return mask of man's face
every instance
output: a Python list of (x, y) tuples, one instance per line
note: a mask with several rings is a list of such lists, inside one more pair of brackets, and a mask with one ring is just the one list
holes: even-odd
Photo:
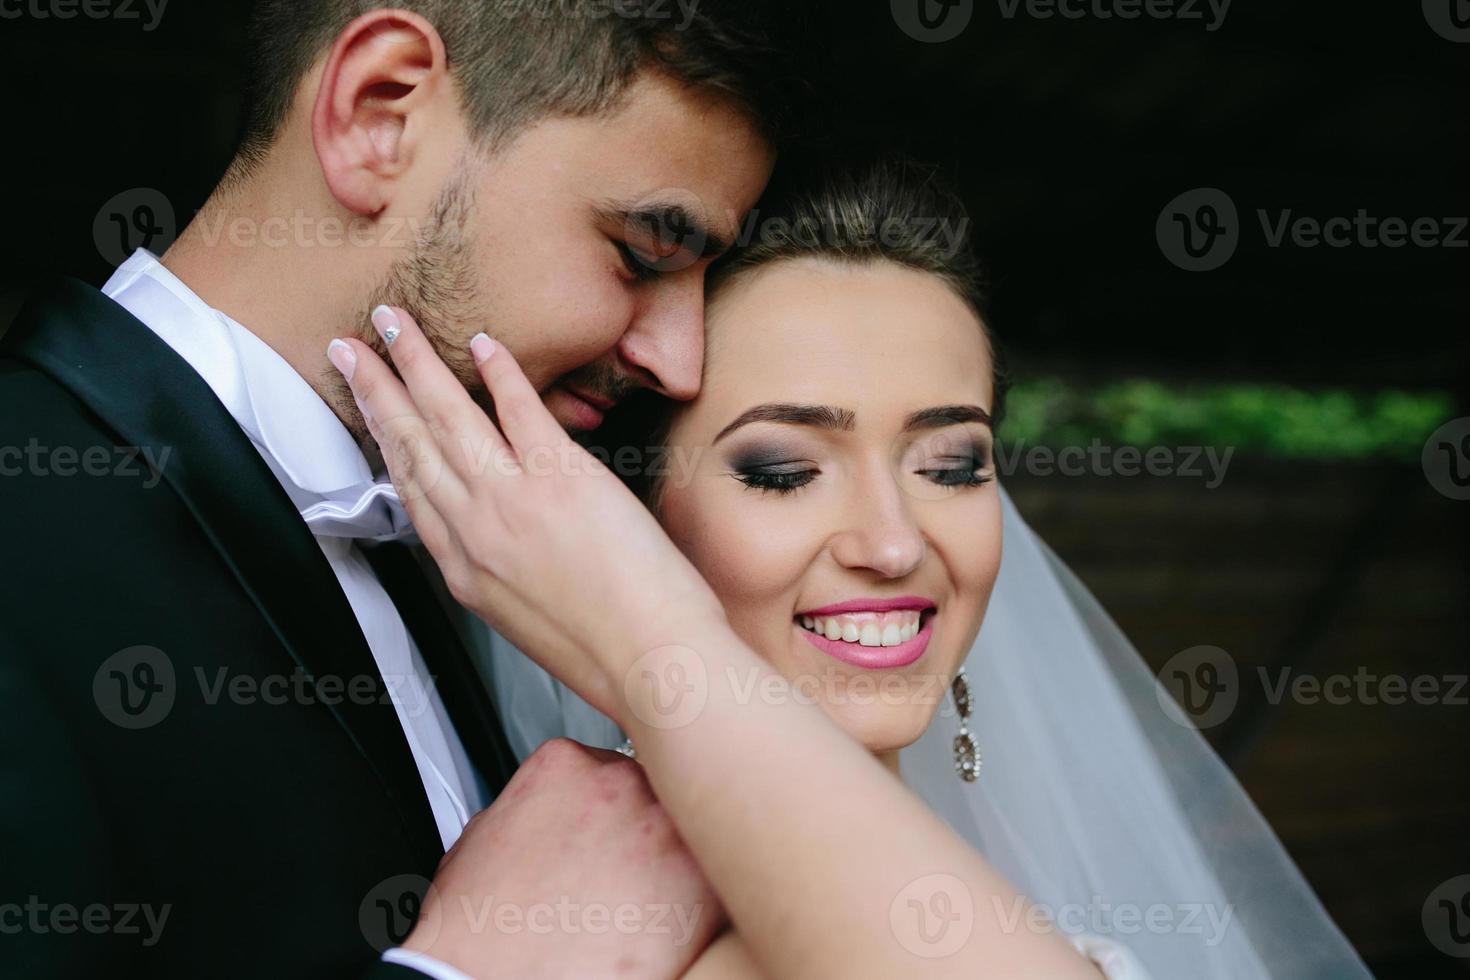
[(481, 162), (466, 164), (440, 199), (424, 243), (396, 267), (375, 301), (395, 302), (414, 314), (466, 387), (479, 396), (484, 390), (467, 352), (469, 339), (482, 330), (506, 344), (561, 425), (572, 431), (596, 429), (609, 406), (641, 386), (683, 401), (698, 393), (703, 358), (704, 277), (709, 264), (739, 233), (742, 223), (769, 179), (775, 154), (751, 121), (732, 106), (650, 72), (642, 73), (614, 112), (592, 117), (545, 119)]

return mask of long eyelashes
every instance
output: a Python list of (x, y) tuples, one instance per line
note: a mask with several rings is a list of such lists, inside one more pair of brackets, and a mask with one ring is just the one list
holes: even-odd
[(945, 457), (939, 462), (955, 464), (929, 468), (917, 471), (937, 485), (945, 487), (976, 487), (990, 482), (994, 478), (984, 472), (989, 464), (987, 456), (977, 447), (973, 453), (959, 456)]
[(929, 478), (937, 485), (945, 487), (974, 487), (983, 485), (990, 482), (993, 478), (980, 472), (978, 469), (972, 467), (967, 469), (962, 468), (919, 471), (923, 475)]
[[(822, 471), (812, 468), (793, 470), (770, 469), (769, 466), (740, 469), (731, 474), (747, 488), (761, 492), (788, 495), (812, 483)], [(931, 467), (914, 471), (938, 486), (960, 488), (978, 487), (991, 482), (993, 477), (984, 473), (989, 461), (979, 453), (972, 455), (951, 457), (942, 461), (957, 464)]]
[(819, 473), (813, 469), (793, 472), (746, 472), (734, 474), (736, 478), (748, 488), (764, 492), (772, 492), (782, 495), (789, 494), (811, 483)]

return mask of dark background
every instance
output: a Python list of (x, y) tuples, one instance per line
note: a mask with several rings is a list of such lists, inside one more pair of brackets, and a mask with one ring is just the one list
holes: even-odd
[[(1269, 246), (1256, 209), (1324, 219), (1338, 215), (1446, 219), (1470, 214), (1465, 177), (1470, 47), (1433, 30), (1435, 0), (1355, 7), (1297, 0), (1236, 0), (1216, 31), (1204, 20), (1040, 17), (994, 0), (959, 5), (949, 16), (971, 18), (956, 39), (932, 44), (906, 33), (887, 0), (792, 0), (775, 8), (830, 123), (850, 137), (905, 148), (945, 167), (968, 199), (993, 282), (993, 320), (1019, 381), (1040, 373), (1092, 387), (1120, 378), (1283, 385), (1298, 390), (1442, 392), (1459, 417), (1470, 394), (1470, 248)], [(1466, 783), (1470, 709), (1460, 704), (1266, 703), (1253, 669), (1286, 667), (1321, 677), (1358, 671), (1443, 678), (1466, 674), (1468, 504), (1435, 491), (1412, 453), (1402, 458), (1284, 458), (1243, 448), (1219, 489), (1180, 479), (1014, 475), (1008, 486), (1029, 519), (1095, 590), (1156, 668), (1184, 649), (1207, 644), (1227, 649), (1242, 671), (1240, 708), (1208, 731), (1374, 971), (1381, 977), (1463, 976), (1470, 961), (1434, 948), (1424, 905), (1438, 885), (1470, 871)], [(6, 101), (5, 200), (11, 223), (0, 265), (0, 330), (37, 276), (64, 271), (100, 285), (117, 259), (106, 204), (120, 193), (134, 213), (140, 187), (158, 190), (176, 213), (150, 245), (156, 252), (203, 202), (235, 149), (244, 54), (245, 0), (172, 0), (153, 31), (144, 6), (139, 19), (0, 18)], [(1168, 261), (1155, 232), (1161, 212), (1181, 192), (1218, 187), (1239, 208), (1238, 252), (1214, 272), (1187, 272)]]

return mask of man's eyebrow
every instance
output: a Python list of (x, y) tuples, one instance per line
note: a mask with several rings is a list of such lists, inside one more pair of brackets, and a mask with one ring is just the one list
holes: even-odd
[(988, 411), (976, 405), (950, 405), (925, 409), (913, 413), (904, 421), (903, 432), (909, 432), (971, 422), (977, 422), (993, 428), (992, 419)]
[(682, 204), (675, 201), (662, 202), (643, 200), (634, 205), (607, 202), (596, 207), (596, 215), (602, 222), (627, 227), (636, 227), (649, 233), (663, 244), (674, 244), (695, 254), (697, 258), (717, 258), (730, 250), (734, 245), (733, 237), (709, 228)]
[(722, 430), (715, 438), (712, 444), (718, 442), (739, 428), (755, 422), (775, 422), (810, 426), (841, 431), (851, 431), (855, 424), (855, 414), (849, 410), (820, 405), (811, 405), (788, 403), (769, 403), (756, 406), (744, 412)]

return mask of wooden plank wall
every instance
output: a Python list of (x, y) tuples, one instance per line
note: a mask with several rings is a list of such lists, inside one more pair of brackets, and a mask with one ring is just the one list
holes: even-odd
[[(1358, 695), (1357, 674), (1436, 677), (1445, 695), (1470, 671), (1469, 505), (1440, 496), (1416, 468), (1264, 461), (1237, 458), (1216, 490), (1182, 477), (1006, 477), (1006, 485), (1027, 519), (1097, 594), (1155, 670), (1177, 652), (1203, 643), (1225, 648), (1239, 665), (1243, 695), (1261, 692), (1260, 666), (1277, 682), (1276, 656), (1299, 661), (1294, 676), (1346, 674), (1355, 681), (1347, 704), (1282, 699), (1236, 764), (1236, 772), (1336, 919), (1380, 977), (1465, 976), (1470, 959), (1452, 959), (1428, 944), (1420, 915), (1429, 893), (1445, 879), (1470, 872), (1470, 706), (1470, 689), (1460, 687), (1458, 703), (1370, 703)], [(1360, 543), (1361, 567), (1344, 568), (1355, 541)], [(1207, 732), (1213, 743), (1229, 737), (1230, 723)], [(1318, 603), (1324, 584), (1335, 580), (1328, 605)]]

